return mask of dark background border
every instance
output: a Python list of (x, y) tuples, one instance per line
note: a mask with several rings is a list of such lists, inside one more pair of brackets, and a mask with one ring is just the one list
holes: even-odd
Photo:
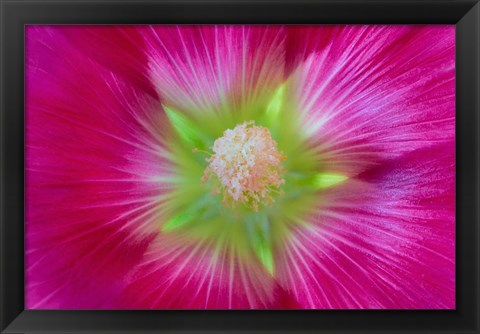
[[(6, 333), (43, 332), (191, 332), (293, 332), (384, 333), (388, 332), (445, 333), (479, 333), (479, 222), (478, 217), (479, 195), (479, 135), (480, 5), (477, 0), (393, 0), (316, 0), (209, 0), (140, 0), (86, 0), (78, 1), (56, 0), (44, 1), (0, 0), (1, 22), (1, 61), (2, 77), (0, 95), (1, 106), (0, 121), (1, 186), (0, 301), (0, 329)], [(24, 146), (24, 24), (150, 24), (154, 23), (242, 23), (303, 24), (365, 23), (374, 24), (456, 24), (456, 137), (457, 161), (457, 309), (453, 311), (420, 310), (416, 311), (145, 311), (24, 311), (24, 272), (23, 209), (24, 197), (23, 162)]]

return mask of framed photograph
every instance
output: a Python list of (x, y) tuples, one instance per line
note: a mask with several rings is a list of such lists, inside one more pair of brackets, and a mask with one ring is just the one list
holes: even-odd
[(190, 1), (126, 0), (96, 1), (2, 1), (1, 160), (1, 333), (205, 332), (426, 333), (479, 333), (479, 226), (480, 4), (476, 1), (310, 1), (276, 0)]

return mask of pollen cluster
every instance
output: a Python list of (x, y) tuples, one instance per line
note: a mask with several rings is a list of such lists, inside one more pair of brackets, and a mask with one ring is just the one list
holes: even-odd
[(280, 163), (287, 158), (277, 148), (277, 144), (272, 138), (269, 130), (262, 126), (255, 126), (254, 121), (248, 121), (231, 129), (226, 130), (223, 135), (214, 142), (212, 149), (214, 153), (206, 160), (209, 164), (204, 173), (203, 182), (208, 181), (213, 175), (218, 181), (213, 190), (214, 194), (222, 194), (224, 204), (229, 207), (235, 207), (239, 202), (257, 212), (261, 203), (267, 205), (274, 202), (272, 193), (280, 193), (279, 188), (285, 181), (280, 177), (284, 171)]

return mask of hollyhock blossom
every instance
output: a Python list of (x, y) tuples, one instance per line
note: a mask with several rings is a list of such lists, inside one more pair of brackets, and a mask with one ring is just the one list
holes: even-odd
[(37, 26), (26, 27), (26, 307), (32, 309), (448, 309), (455, 308), (455, 181), (454, 26), (354, 26)]

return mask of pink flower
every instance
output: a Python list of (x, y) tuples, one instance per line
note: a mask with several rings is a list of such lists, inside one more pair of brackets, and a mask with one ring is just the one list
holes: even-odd
[(102, 27), (32, 26), (26, 28), (26, 307), (32, 309), (280, 309), (289, 308), (340, 309), (455, 309), (455, 36), (454, 26), (110, 26)]

